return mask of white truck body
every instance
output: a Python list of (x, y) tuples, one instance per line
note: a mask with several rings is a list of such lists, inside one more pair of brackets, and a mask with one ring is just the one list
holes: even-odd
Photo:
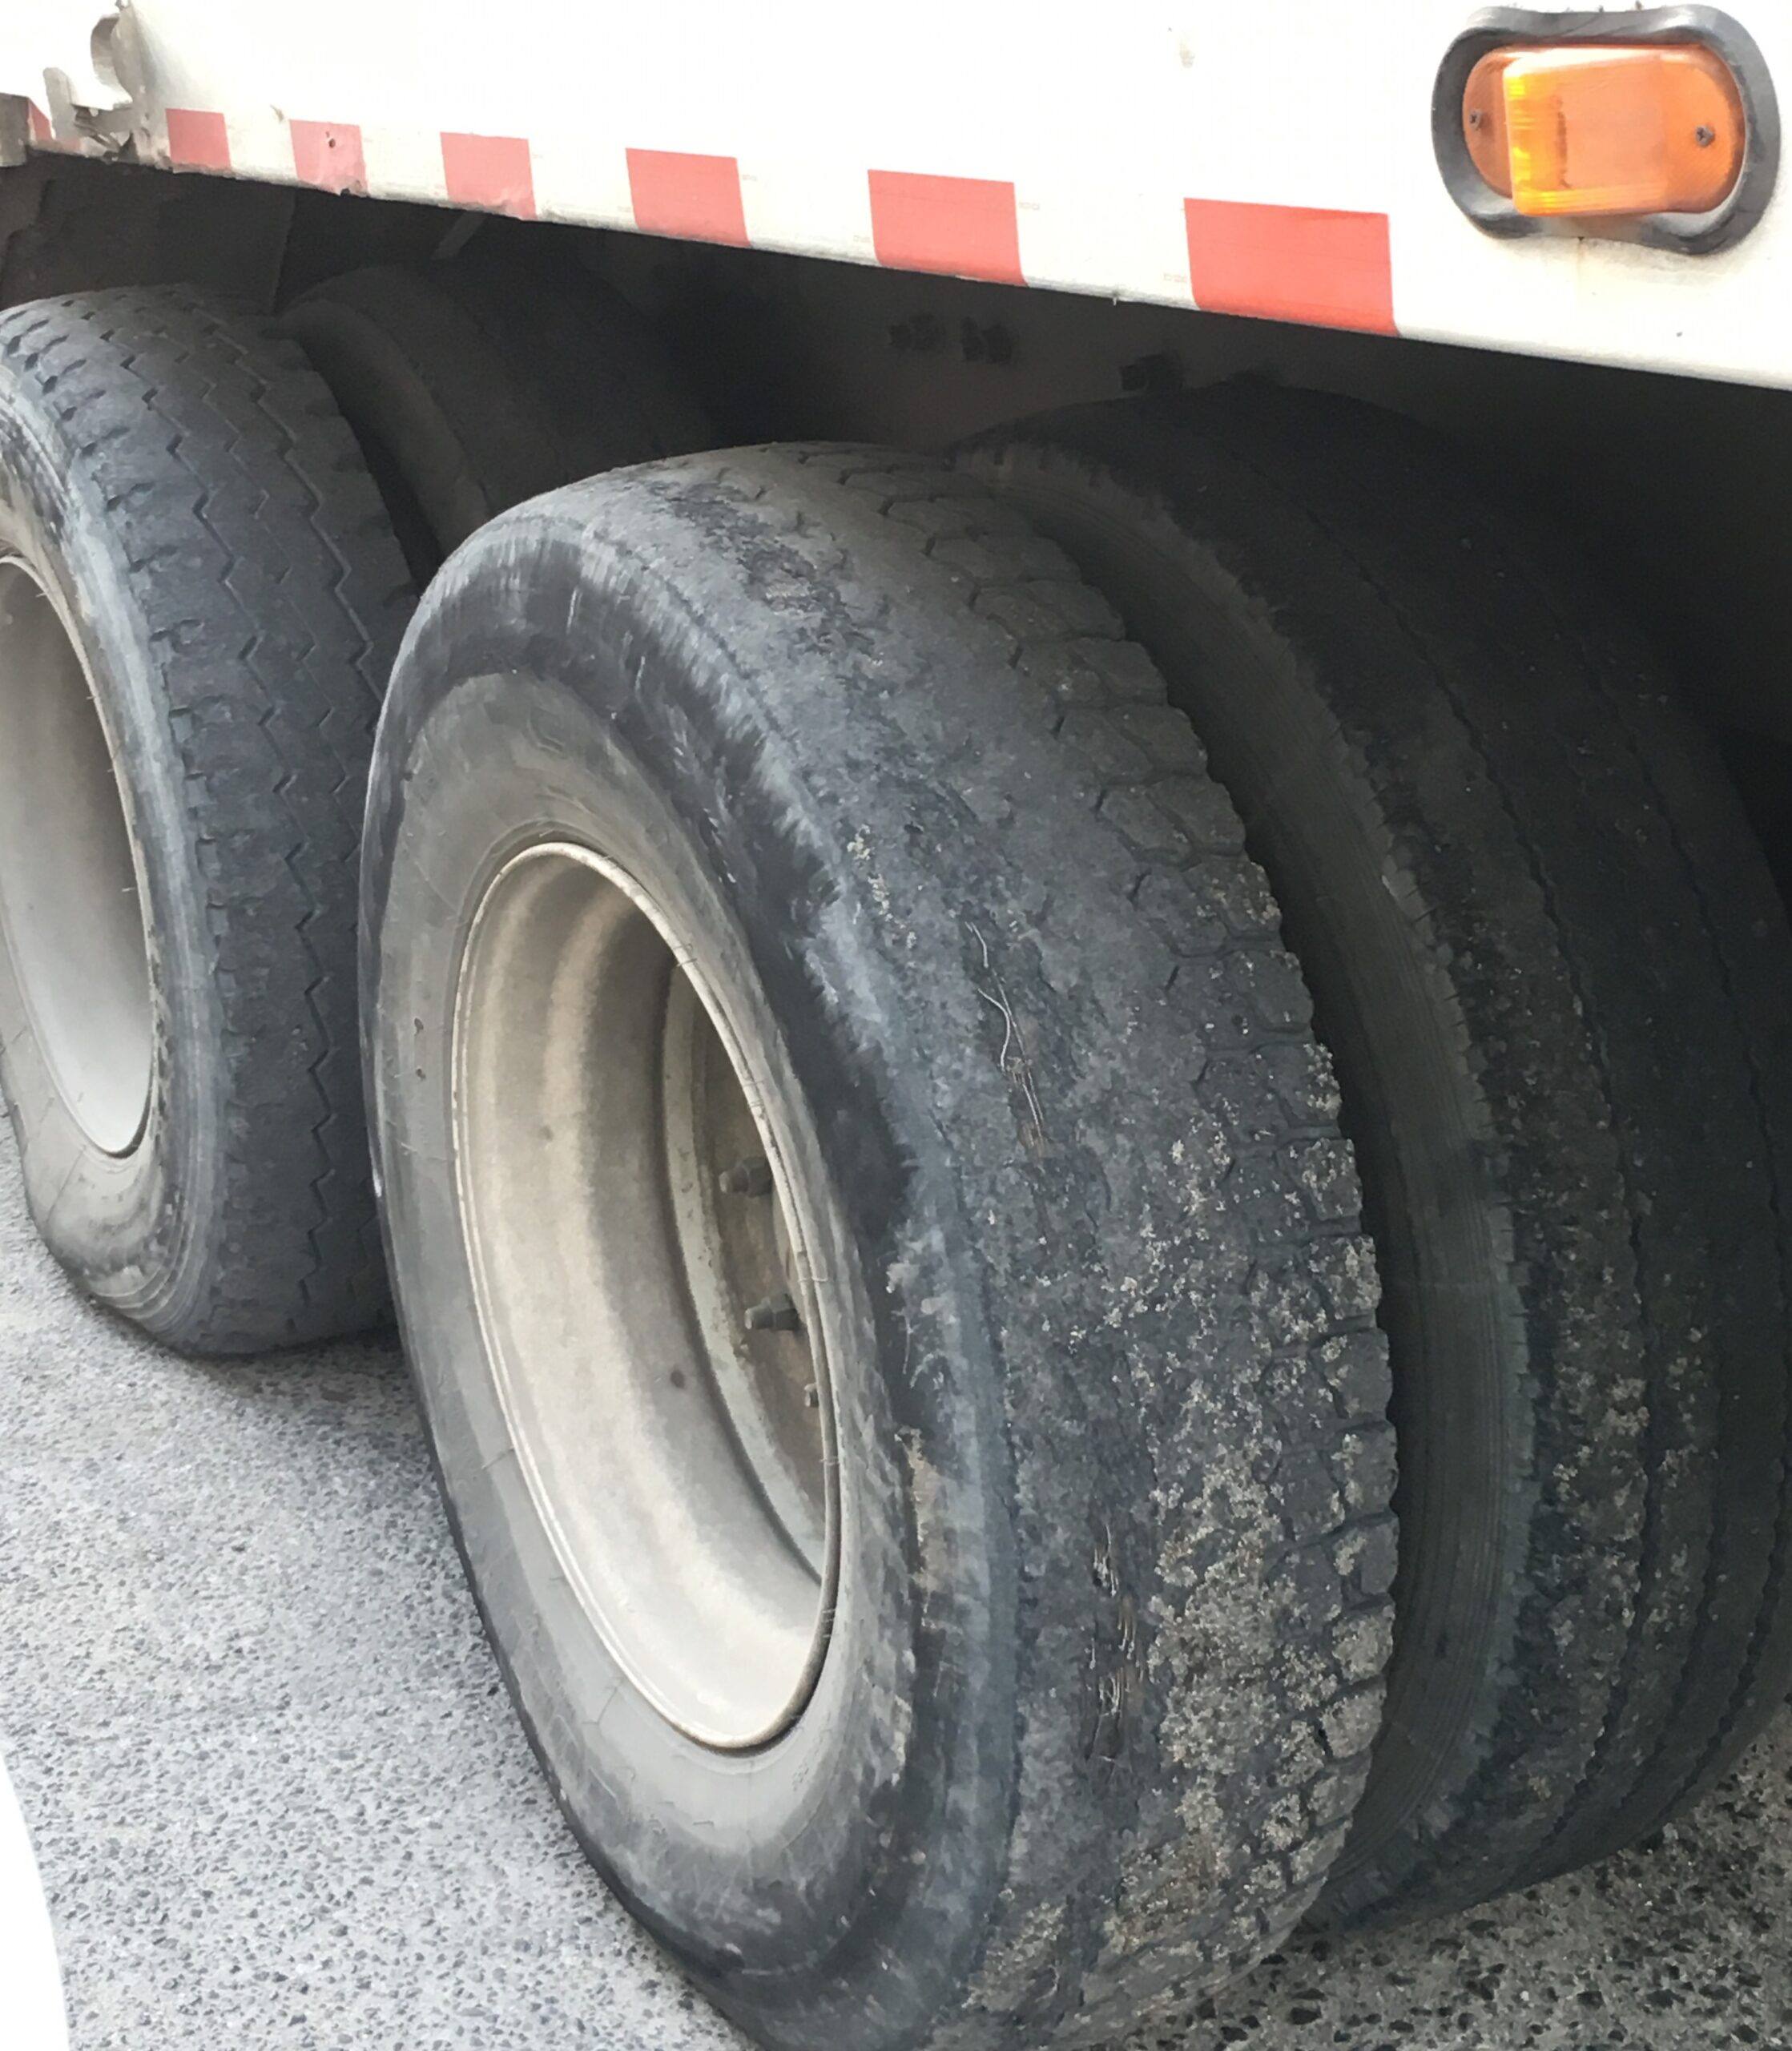
[[(1448, 194), (1434, 155), (1429, 107), (1440, 59), (1473, 15), (1459, 0), (1390, 0), (1372, 10), (1343, 10), (1322, 0), (1253, 0), (1249, 6), (921, 0), (891, 15), (813, 0), (597, 9), (562, 0), (418, 6), (411, 0), (150, 0), (102, 14), (90, 0), (10, 0), (0, 29), (0, 92), (24, 106), (26, 147), (138, 158), (178, 168), (1099, 295), (1778, 386), (1792, 385), (1792, 213), (1782, 199), (1733, 247), (1698, 256), (1609, 240), (1492, 237), (1468, 220)], [(1792, 6), (1774, 0), (1747, 14), (1770, 75), (1792, 75)]]

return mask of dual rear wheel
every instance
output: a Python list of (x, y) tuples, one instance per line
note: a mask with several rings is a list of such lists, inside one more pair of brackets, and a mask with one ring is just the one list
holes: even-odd
[[(462, 950), (428, 929), (455, 764), (481, 792), (489, 832), (557, 813), (539, 795), (551, 761), (626, 751), (747, 919), (766, 1023), (800, 1042), (867, 1030), (807, 1008), (852, 987), (830, 950), (837, 928), (888, 951), (900, 978), (874, 1036), (890, 1067), (955, 1078), (948, 1159), (968, 1168), (1005, 1080), (1021, 1116), (1001, 1137), (1003, 1196), (965, 1207), (1001, 1278), (926, 1285), (956, 1308), (961, 1359), (985, 1304), (1002, 1323), (989, 1343), (1005, 1392), (1021, 1381), (1076, 1417), (1130, 1378), (1150, 1481), (1117, 1520), (1114, 1457), (1080, 1469), (1005, 1393), (1021, 1604), (993, 1630), (1021, 1647), (1007, 1880), (956, 1927), (1003, 1964), (993, 2004), (982, 1972), (917, 1989), (890, 2041), (947, 2041), (991, 2008), (1019, 2017), (1036, 2042), (1100, 2041), (1226, 1972), (1296, 1914), (1343, 1923), (1482, 1900), (1629, 1843), (1722, 1775), (1785, 1690), (1784, 922), (1743, 818), (1701, 738), (1674, 711), (1645, 650), (1547, 545), (1420, 436), (1335, 402), (1238, 391), (1161, 408), (1093, 409), (989, 437), (960, 457), (960, 475), (1022, 509), (1117, 608), (1117, 619), (985, 501), (869, 452), (752, 454), (581, 488), (498, 525), (434, 595), (399, 684), (373, 812), (389, 792), (395, 834), (370, 853), (376, 1072), (391, 1079), (377, 1124), (406, 1165), (442, 1142), (408, 1124), (437, 1084), (386, 1036), (414, 951), (451, 977)], [(785, 1992), (709, 1952), (711, 1915), (600, 1808), (569, 1807), (618, 1884), (727, 2005), (771, 2042), (819, 2042), (840, 2019), (811, 2007), (818, 1980), (864, 1997), (842, 1964), (865, 1925), (833, 1925), (844, 1948)], [(1154, 988), (1183, 1009), (1174, 1038), (1227, 1117), (1167, 1142), (1178, 1167), (1198, 1156), (1234, 1200), (1283, 1165), (1293, 1189), (1229, 1215), (1198, 1199), (1168, 1230), (1149, 1163), (1175, 1129), (1154, 1084)], [(1078, 1751), (1061, 1669), (1031, 1697), (1026, 1574), (1057, 1589), (1064, 1529), (1099, 1529)], [(1350, 1321), (1354, 1142), (1384, 1287), (1402, 1515), (1384, 1707), (1376, 1654), (1394, 1481), (1376, 1428), (1379, 1353)], [(554, 617), (591, 623), (553, 691), (597, 703), (582, 740), (530, 696), (488, 751), (437, 738), (493, 667), (514, 680)], [(486, 1372), (438, 1272), (404, 1263), (466, 1230), (388, 1194), (400, 1298), (431, 1307), (418, 1364)], [(1073, 1855), (1040, 1859), (1033, 1759), (1060, 1765), (1046, 1815), (1073, 1830), (1078, 1776), (1145, 1761), (1149, 1811), (1173, 1800), (1183, 1832), (1137, 1858), (1130, 1793), (1082, 1811)], [(965, 966), (956, 886), (981, 947), (1024, 934), (1045, 982), (973, 951), (971, 996), (989, 1012), (995, 1074), (973, 1090), (977, 1011), (931, 1011)], [(777, 863), (769, 916), (762, 852), (787, 843), (757, 777), (832, 819), (835, 842)], [(1084, 1295), (1066, 1318), (1051, 1257), (1092, 1211), (1130, 1257), (1077, 1260)], [(1210, 1228), (1237, 1248), (1257, 1321), (1240, 1356), (1210, 1268)], [(567, 1775), (543, 1732), (575, 1728), (549, 1679), (512, 1669), (556, 1779)], [(901, 1898), (880, 1868), (856, 1884), (887, 1952), (905, 1952)], [(1122, 1021), (1118, 1094), (1092, 1098), (1101, 1016)], [(553, 731), (550, 756), (502, 796), (494, 756)], [(539, 619), (501, 596), (490, 561), (526, 564)], [(876, 724), (917, 682), (920, 723), (880, 749)], [(836, 1416), (845, 1530), (856, 1446), (880, 1441)], [(907, 1273), (861, 1241), (829, 1279)], [(960, 681), (993, 616), (1020, 641)], [(1009, 1969), (1003, 1917), (1024, 1910), (1031, 1979)], [(1222, 1709), (1264, 1655), (1266, 1622), (1292, 1656)], [(592, 798), (580, 828), (601, 845), (628, 808)], [(1117, 893), (1093, 897), (1102, 832), (1118, 832)], [(1302, 969), (1249, 948), (1277, 914)], [(1245, 1392), (1188, 1433), (1228, 1367)], [(1100, 1195), (1072, 1195), (1074, 1162), (1096, 1152)], [(1216, 1769), (1178, 1783), (1192, 1727)], [(1149, 1316), (1173, 1308), (1180, 1336), (1154, 1353)], [(1272, 1860), (1255, 1825), (1309, 1833)], [(606, 675), (603, 637), (614, 631), (637, 668)], [(428, 879), (401, 900), (406, 835)], [(777, 594), (755, 608), (735, 550)], [(1332, 1763), (1299, 1792), (1304, 1743)], [(1079, 1080), (1060, 1082), (1041, 1050), (1069, 1053)]]

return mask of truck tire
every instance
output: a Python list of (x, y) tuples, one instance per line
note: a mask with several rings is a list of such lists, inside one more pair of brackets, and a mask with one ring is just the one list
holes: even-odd
[(1711, 747), (1675, 709), (1651, 657), (1570, 564), (1418, 429), (1349, 402), (1242, 385), (1176, 403), (1082, 409), (988, 436), (964, 453), (964, 468), (1023, 507), (1115, 603), (1206, 743), (1280, 901), (1338, 1071), (1383, 1275), (1400, 1453), (1401, 1565), (1387, 1727), (1324, 1918), (1465, 1904), (1601, 1856), (1644, 1834), (1725, 1771), (1792, 1681), (1788, 1588), (1787, 1253), (1782, 1206), (1792, 1122), (1783, 1019), (1792, 953), (1770, 878)]
[(611, 468), (700, 449), (713, 441), (701, 407), (666, 360), (646, 323), (618, 293), (583, 275), (562, 282), (523, 268), (462, 260), (420, 267), (373, 266), (325, 281), (293, 302), (282, 318), (324, 377), (358, 436), (386, 498), (419, 589), (454, 546), (495, 514), (541, 492)]
[(364, 1134), (357, 1049), (354, 936), (360, 816), (378, 702), (409, 606), (403, 563), (352, 437), (300, 351), (264, 319), (174, 289), (111, 291), (17, 307), (0, 317), (0, 1067), (33, 1216), (50, 1248), (89, 1292), (183, 1351), (229, 1353), (320, 1338), (378, 1322), (387, 1306)]
[(640, 469), (552, 494), (489, 524), (437, 576), (398, 667), (376, 751), (364, 861), (364, 1011), (385, 1220), (401, 1316), (461, 1553), (521, 1715), (575, 1831), (618, 1892), (729, 2013), (776, 2047), (1099, 2045), (1268, 1949), (1306, 1908), (1341, 1839), (1376, 1723), (1393, 1546), (1383, 1358), (1353, 1174), (1305, 996), (1231, 809), (1148, 662), (1057, 551), (943, 465), (872, 449), (756, 449)]

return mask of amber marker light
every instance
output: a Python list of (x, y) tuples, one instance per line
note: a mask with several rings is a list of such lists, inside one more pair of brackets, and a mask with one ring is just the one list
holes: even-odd
[(1498, 49), (1481, 58), (1468, 75), (1463, 95), (1463, 136), (1471, 161), (1489, 187), (1510, 199), (1517, 213), (1533, 218), (1703, 215), (1721, 205), (1735, 189), (1744, 162), (1747, 131), (1742, 94), (1727, 65), (1711, 50), (1693, 43), (1612, 44)]

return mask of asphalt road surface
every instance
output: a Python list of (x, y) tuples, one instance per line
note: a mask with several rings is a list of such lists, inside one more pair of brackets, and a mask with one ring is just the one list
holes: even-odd
[[(168, 1356), (74, 1295), (25, 1222), (8, 1144), (0, 1164), (0, 1749), (34, 1843), (63, 1965), (74, 2051), (719, 2051), (741, 2045), (631, 1925), (573, 1848), (513, 1723), (446, 1536), (412, 1400), (393, 1351), (356, 1345), (251, 1365), (199, 1365)], [(1645, 1850), (1480, 1912), (1387, 1936), (1292, 1948), (1152, 2047), (1563, 2051), (1792, 2045), (1792, 1723), (1782, 1719), (1728, 1789)], [(14, 2045), (0, 1985), (0, 2042)]]

